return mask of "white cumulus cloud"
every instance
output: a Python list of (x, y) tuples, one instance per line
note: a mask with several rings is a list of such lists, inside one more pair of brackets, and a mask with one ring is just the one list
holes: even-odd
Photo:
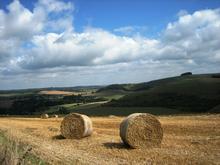
[[(22, 76), (27, 78), (27, 84), (42, 84), (46, 77), (50, 77), (52, 80), (44, 83), (47, 85), (53, 84), (56, 79), (58, 85), (62, 84), (63, 78), (69, 75), (80, 78), (82, 84), (88, 81), (92, 84), (124, 82), (145, 81), (156, 78), (177, 74), (184, 71), (192, 71), (197, 73), (206, 72), (215, 72), (220, 70), (220, 9), (210, 9), (197, 11), (190, 13), (183, 11), (179, 12), (177, 21), (168, 23), (167, 27), (162, 31), (160, 37), (154, 39), (145, 37), (139, 33), (139, 35), (129, 35), (146, 29), (139, 26), (129, 26), (113, 29), (113, 33), (104, 29), (93, 27), (87, 28), (81, 33), (74, 31), (73, 20), (74, 4), (57, 0), (39, 0), (35, 5), (32, 11), (24, 7), (18, 0), (14, 0), (7, 8), (7, 11), (0, 9), (0, 78), (5, 80), (0, 82), (0, 86), (12, 85), (15, 81), (22, 82)], [(65, 85), (70, 85), (67, 81)], [(56, 17), (51, 16), (55, 13)], [(69, 83), (74, 80), (70, 79)], [(117, 71), (117, 75), (113, 74)]]

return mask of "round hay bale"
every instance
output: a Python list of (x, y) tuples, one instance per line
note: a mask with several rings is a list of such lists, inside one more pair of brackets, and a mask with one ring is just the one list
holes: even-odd
[(61, 135), (66, 138), (71, 139), (79, 139), (84, 137), (89, 136), (91, 135), (93, 130), (92, 127), (92, 122), (90, 118), (88, 116), (76, 113), (72, 113), (64, 117), (63, 121), (61, 123)]
[(43, 119), (48, 119), (49, 117), (49, 115), (47, 114), (42, 114), (41, 117)]
[(54, 118), (58, 118), (58, 115), (54, 114), (53, 116)]
[(161, 142), (163, 137), (163, 130), (160, 123), (156, 118), (156, 117), (150, 114), (144, 113), (134, 113), (125, 118), (120, 125), (120, 136), (124, 143), (128, 145), (133, 148), (137, 148), (156, 147), (160, 147)]
[(118, 116), (112, 115), (107, 116), (110, 118), (116, 118)]

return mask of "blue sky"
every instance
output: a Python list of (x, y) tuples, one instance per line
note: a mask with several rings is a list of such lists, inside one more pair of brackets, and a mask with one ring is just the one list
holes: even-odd
[[(108, 30), (112, 31), (116, 28), (126, 26), (144, 26), (148, 29), (144, 31), (146, 36), (154, 37), (158, 35), (166, 26), (168, 22), (174, 21), (177, 17), (177, 13), (182, 10), (185, 10), (191, 13), (198, 10), (205, 9), (214, 9), (220, 7), (220, 0), (186, 0), (182, 1), (178, 0), (149, 0), (151, 1), (143, 0), (134, 0), (136, 1), (128, 0), (62, 0), (65, 2), (73, 2), (75, 10), (73, 11), (74, 17), (74, 24), (75, 30), (81, 32), (85, 26), (92, 25), (90, 26), (99, 27)], [(31, 10), (33, 10), (34, 6), (37, 2), (37, 0), (20, 0), (21, 3), (26, 7)], [(1, 0), (0, 8), (7, 8), (5, 7), (13, 1), (11, 0)]]
[(148, 27), (148, 34), (149, 36), (153, 35), (154, 36), (164, 28), (166, 27), (167, 23), (176, 19), (177, 17), (177, 13), (181, 10), (186, 10), (191, 13), (197, 10), (211, 8), (215, 8), (220, 6), (220, 1), (218, 0), (205, 1), (197, 0), (187, 0), (183, 1), (177, 0), (166, 0), (168, 1), (160, 0), (155, 0), (151, 1), (143, 0), (134, 0), (136, 1), (128, 0), (78, 0), (74, 1), (77, 10), (75, 16), (75, 27), (79, 30), (84, 26), (89, 23), (97, 27), (101, 27), (108, 30), (111, 30), (118, 27), (127, 26), (135, 26), (135, 25)]
[(52, 86), (64, 86), (87, 85), (119, 83), (142, 82), (164, 77), (177, 75), (185, 71), (191, 71), (196, 73), (219, 72), (220, 67), (220, 0), (169, 0), (165, 1), (161, 0), (148, 1), (144, 0), (137, 0), (133, 1), (123, 0), (67, 0), (63, 1), (57, 0), (16, 0), (12, 1), (6, 0), (0, 0), (0, 89), (43, 87)]

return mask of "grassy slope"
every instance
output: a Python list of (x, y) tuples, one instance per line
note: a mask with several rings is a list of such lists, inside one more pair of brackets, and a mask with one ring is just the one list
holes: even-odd
[[(207, 111), (220, 103), (220, 78), (212, 78), (212, 74), (204, 74), (206, 75), (201, 75), (183, 76), (170, 78), (159, 80), (154, 81), (147, 83), (138, 84), (132, 88), (135, 89), (135, 93), (127, 95), (119, 100), (116, 100), (108, 104), (108, 106), (125, 106), (125, 107), (129, 106), (158, 107), (162, 107), (178, 109), (186, 111), (195, 112), (203, 112)], [(143, 88), (145, 90), (139, 90)]]
[(0, 130), (0, 164), (11, 164), (30, 165), (46, 165), (47, 163), (31, 153), (31, 148), (29, 147), (28, 149), (26, 145), (19, 144), (18, 142), (10, 140), (6, 137), (4, 133)]
[(133, 113), (150, 113), (156, 115), (163, 115), (176, 114), (180, 114), (183, 112), (173, 109), (157, 107), (108, 107), (98, 106), (94, 106), (92, 107), (86, 107), (76, 108), (69, 111), (72, 112), (85, 114), (91, 116), (107, 116), (111, 115), (122, 116), (126, 116)]
[[(149, 113), (157, 115), (161, 115), (161, 114), (165, 115), (174, 114), (181, 114), (182, 112), (178, 110), (166, 108), (156, 107), (109, 107), (103, 106), (103, 103), (99, 102), (95, 103), (86, 104), (76, 105), (78, 106), (68, 104), (64, 105), (58, 105), (66, 108), (66, 113), (68, 113), (72, 112), (85, 114), (91, 116), (107, 116), (111, 115), (122, 116), (130, 115), (129, 114), (138, 112), (143, 113)], [(58, 107), (59, 106), (55, 106), (53, 107), (52, 107), (46, 112), (50, 114), (52, 113), (56, 113), (59, 114)]]
[(220, 113), (220, 104), (211, 109), (210, 110), (209, 112), (212, 113)]

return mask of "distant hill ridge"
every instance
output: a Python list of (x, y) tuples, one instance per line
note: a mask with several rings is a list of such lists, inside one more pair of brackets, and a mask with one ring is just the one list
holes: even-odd
[(125, 96), (117, 100), (113, 100), (105, 106), (124, 107), (161, 107), (172, 108), (184, 111), (197, 112), (207, 112), (211, 109), (219, 105), (220, 105), (220, 73), (215, 73), (213, 74), (200, 74), (196, 75), (186, 74), (181, 74), (181, 76), (174, 77), (157, 80), (144, 83), (134, 84), (121, 84), (107, 86), (98, 90), (98, 92), (115, 91), (121, 90), (122, 91), (132, 91), (132, 93), (129, 93)]

